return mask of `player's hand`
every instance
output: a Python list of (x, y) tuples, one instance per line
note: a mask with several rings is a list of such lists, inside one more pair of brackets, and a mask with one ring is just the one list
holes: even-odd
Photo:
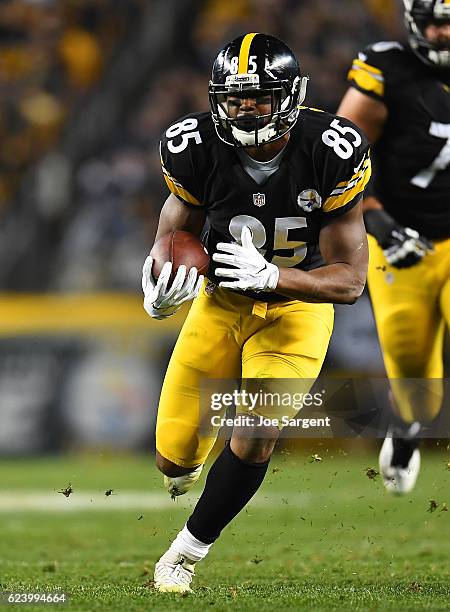
[(420, 262), (425, 255), (434, 250), (433, 244), (427, 239), (422, 236), (415, 230), (406, 227), (393, 230), (390, 236), (389, 241), (390, 245), (383, 249), (384, 254), (388, 263), (392, 266), (400, 269), (411, 267)]
[(407, 268), (413, 266), (422, 260), (425, 255), (434, 250), (433, 244), (426, 238), (420, 235), (416, 230), (399, 225), (384, 209), (370, 209), (364, 213), (364, 219), (368, 233), (374, 236), (381, 247), (388, 263), (392, 266), (398, 268)]
[(247, 226), (244, 226), (241, 233), (241, 244), (227, 243), (217, 243), (217, 250), (219, 252), (214, 253), (212, 259), (216, 262), (230, 266), (225, 268), (216, 268), (215, 275), (228, 279), (219, 283), (220, 287), (243, 290), (266, 291), (274, 291), (278, 283), (279, 271), (278, 267), (266, 261), (253, 244), (251, 232)]
[(163, 266), (157, 282), (153, 279), (152, 272), (153, 258), (148, 256), (144, 262), (142, 274), (142, 287), (144, 294), (144, 308), (149, 315), (156, 319), (162, 319), (172, 315), (178, 310), (182, 303), (192, 299), (198, 295), (204, 278), (202, 275), (198, 276), (197, 269), (193, 266), (187, 275), (186, 266), (180, 265), (174, 278), (173, 283), (169, 284), (172, 267), (172, 262), (166, 262)]

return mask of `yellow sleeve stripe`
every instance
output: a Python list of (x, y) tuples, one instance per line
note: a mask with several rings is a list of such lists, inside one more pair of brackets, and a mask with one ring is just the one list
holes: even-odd
[(383, 77), (383, 73), (381, 69), (375, 67), (359, 59), (354, 59), (353, 63), (353, 67), (356, 67), (364, 70), (377, 76), (382, 80), (384, 81)]
[(338, 196), (352, 189), (364, 176), (367, 169), (370, 164), (370, 160), (366, 161), (362, 170), (358, 174), (354, 175), (353, 179), (347, 183), (345, 187), (337, 187), (331, 192), (330, 196)]
[(371, 175), (371, 163), (369, 158), (367, 164), (359, 179), (354, 183), (352, 187), (345, 190), (340, 194), (335, 196), (331, 195), (325, 202), (323, 206), (323, 212), (329, 212), (338, 209), (352, 202), (355, 197), (363, 191), (369, 180)]
[(332, 194), (334, 194), (337, 190), (341, 189), (345, 189), (351, 186), (355, 179), (359, 178), (365, 170), (370, 160), (369, 158), (369, 154), (366, 154), (361, 161), (358, 167), (354, 169), (355, 173), (349, 180), (345, 181), (339, 183)]
[(351, 68), (348, 74), (348, 79), (352, 81), (362, 89), (366, 91), (369, 91), (374, 93), (381, 97), (384, 97), (384, 79), (382, 71), (358, 59), (355, 59)]
[(169, 189), (174, 195), (178, 196), (188, 203), (198, 206), (202, 206), (201, 202), (196, 198), (187, 190), (174, 178), (173, 178), (162, 164), (162, 169), (165, 181)]
[(239, 54), (238, 67), (238, 73), (243, 74), (248, 73), (248, 67), (249, 55), (251, 43), (253, 39), (257, 33), (250, 33), (245, 35), (242, 41), (240, 50)]

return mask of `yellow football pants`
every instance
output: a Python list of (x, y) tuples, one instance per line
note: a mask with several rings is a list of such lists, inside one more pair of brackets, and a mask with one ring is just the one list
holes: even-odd
[[(334, 312), (332, 304), (313, 304), (297, 301), (269, 304), (256, 301), (236, 293), (216, 287), (210, 295), (205, 291), (205, 285), (193, 303), (178, 339), (167, 370), (160, 398), (156, 430), (156, 448), (165, 458), (182, 467), (193, 467), (204, 463), (215, 442), (217, 431), (206, 438), (200, 431), (200, 386), (203, 379), (280, 378), (308, 379), (308, 389), (302, 388), (302, 392), (307, 392), (322, 368), (332, 331)], [(269, 416), (260, 409), (261, 416)]]
[[(369, 288), (386, 369), (398, 410), (406, 422), (431, 420), (439, 413), (442, 404), (443, 350), (443, 340), (445, 325), (450, 328), (450, 240), (435, 242), (435, 252), (427, 255), (421, 262), (411, 268), (397, 269), (388, 265), (381, 249), (373, 237), (369, 236), (370, 255), (368, 277)], [(414, 378), (425, 379), (426, 393), (417, 393), (418, 386), (404, 380)]]

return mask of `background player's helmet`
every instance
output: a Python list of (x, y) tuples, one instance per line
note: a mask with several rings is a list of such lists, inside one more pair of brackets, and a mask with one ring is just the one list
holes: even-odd
[[(212, 116), (219, 138), (228, 144), (242, 147), (249, 146), (256, 146), (277, 140), (289, 131), (296, 123), (299, 112), (299, 106), (305, 98), (308, 78), (302, 77), (298, 63), (292, 51), (283, 43), (272, 36), (261, 34), (247, 34), (232, 41), (221, 50), (213, 65), (212, 76), (209, 86), (209, 94)], [(257, 96), (271, 94), (271, 113), (241, 120), (230, 117), (227, 111), (227, 96), (234, 95), (241, 98), (245, 92)]]
[(423, 62), (429, 65), (441, 68), (450, 69), (450, 43), (437, 43), (428, 41), (425, 34), (426, 27), (431, 24), (441, 24), (450, 22), (450, 0), (404, 0), (406, 25), (409, 31), (409, 42), (413, 50)]

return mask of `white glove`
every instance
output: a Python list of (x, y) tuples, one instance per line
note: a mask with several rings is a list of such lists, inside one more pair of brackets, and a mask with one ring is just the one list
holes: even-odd
[(241, 234), (241, 245), (233, 243), (217, 243), (217, 251), (224, 251), (214, 253), (212, 257), (214, 261), (234, 267), (222, 268), (216, 269), (215, 275), (231, 280), (219, 282), (219, 286), (232, 289), (262, 291), (273, 291), (277, 287), (279, 276), (279, 268), (273, 264), (266, 261), (253, 244), (251, 231), (247, 226), (243, 226)]
[(192, 267), (186, 277), (186, 266), (180, 265), (173, 281), (168, 288), (169, 280), (172, 270), (172, 262), (166, 262), (163, 266), (157, 282), (153, 278), (151, 270), (152, 270), (153, 260), (149, 255), (144, 262), (142, 274), (142, 287), (144, 294), (144, 308), (149, 315), (156, 319), (161, 319), (169, 317), (177, 311), (182, 303), (192, 299), (197, 296), (200, 290), (204, 277), (201, 275), (197, 277), (197, 269)]

